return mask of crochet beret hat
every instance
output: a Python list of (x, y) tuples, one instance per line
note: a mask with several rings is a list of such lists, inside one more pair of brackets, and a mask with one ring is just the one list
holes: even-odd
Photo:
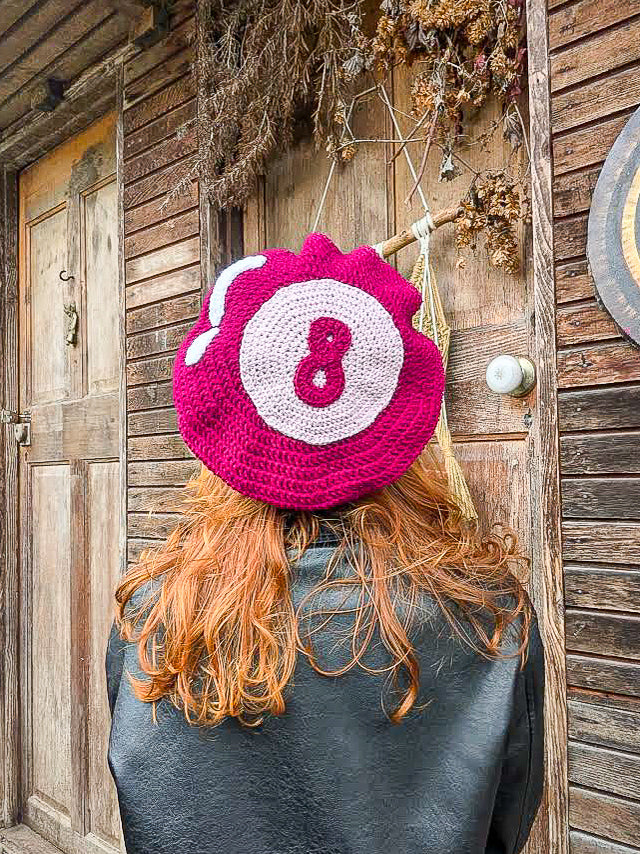
[(242, 494), (287, 509), (322, 509), (350, 501), (391, 483), (410, 467), (431, 437), (439, 416), (444, 386), (444, 373), (439, 351), (432, 341), (412, 327), (412, 318), (422, 302), (419, 292), (367, 245), (344, 255), (326, 236), (311, 233), (298, 255), (279, 248), (243, 258), (222, 271), (204, 301), (199, 319), (184, 340), (175, 360), (173, 386), (179, 429), (186, 444), (205, 466)]

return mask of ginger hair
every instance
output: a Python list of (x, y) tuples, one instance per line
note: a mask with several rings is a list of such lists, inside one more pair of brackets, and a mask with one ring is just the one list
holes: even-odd
[[(392, 658), (388, 670), (396, 686), (404, 678), (401, 700), (386, 714), (398, 724), (415, 705), (420, 689), (420, 667), (409, 635), (421, 596), (432, 597), (444, 613), (453, 631), (486, 658), (520, 655), (524, 664), (533, 609), (521, 580), (529, 565), (512, 530), (495, 523), (485, 535), (477, 524), (463, 520), (430, 447), (403, 476), (385, 488), (327, 512), (288, 511), (242, 496), (205, 468), (187, 485), (182, 521), (159, 547), (146, 551), (121, 580), (116, 592), (116, 621), (123, 639), (136, 643), (143, 679), (129, 675), (137, 699), (154, 703), (166, 698), (183, 711), (188, 722), (214, 727), (230, 716), (247, 725), (258, 725), (267, 714), (280, 715), (285, 711), (284, 689), (291, 679), (300, 653), (318, 673), (329, 676), (341, 675), (356, 665), (372, 672), (362, 659), (376, 632)], [(316, 659), (311, 633), (301, 636), (304, 607), (324, 591), (346, 589), (359, 595), (351, 639), (352, 661), (337, 670), (325, 670)], [(332, 529), (339, 542), (325, 574), (296, 610), (291, 599), (292, 567), (318, 536), (321, 525)], [(517, 649), (507, 654), (501, 649), (507, 628), (516, 629)], [(131, 597), (149, 581), (157, 586), (152, 596), (134, 604)], [(353, 575), (335, 575), (344, 555)]]

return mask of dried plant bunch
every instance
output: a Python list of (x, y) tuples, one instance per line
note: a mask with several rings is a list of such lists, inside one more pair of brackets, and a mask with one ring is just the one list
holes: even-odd
[[(398, 63), (412, 64), (416, 69), (411, 88), (412, 113), (417, 121), (415, 129), (425, 128), (425, 146), (419, 178), (423, 175), (431, 146), (435, 142), (441, 151), (440, 180), (453, 180), (461, 171), (455, 151), (469, 141), (465, 125), (467, 117), (487, 104), (489, 98), (496, 98), (502, 108), (501, 120), (492, 124), (491, 130), (473, 142), (485, 145), (500, 126), (514, 151), (524, 142), (524, 130), (516, 102), (520, 94), (524, 63), (523, 0), (384, 0), (373, 45), (376, 67), (388, 70)], [(479, 236), (483, 234), (490, 264), (515, 274), (519, 267), (518, 223), (526, 218), (528, 206), (524, 180), (512, 178), (505, 169), (474, 174), (470, 189), (460, 203), (460, 212), (456, 220), (456, 241), (459, 253), (458, 266), (465, 266), (464, 249), (477, 247)]]
[(487, 252), (492, 265), (512, 273), (517, 273), (520, 267), (519, 248), (517, 232), (518, 224), (529, 219), (529, 205), (527, 193), (523, 184), (502, 171), (488, 172), (474, 180), (466, 196), (462, 201), (460, 210), (455, 220), (455, 239), (459, 254), (458, 266), (463, 267), (466, 259), (462, 253), (467, 248), (476, 249), (479, 235), (484, 232)]
[(462, 133), (465, 107), (482, 107), (490, 93), (494, 94), (505, 108), (520, 95), (524, 61), (523, 0), (384, 0), (373, 47), (376, 64), (386, 70), (399, 62), (420, 64), (412, 88), (412, 106), (417, 119), (432, 115), (440, 137), (447, 137), (451, 144)]
[[(523, 0), (382, 0), (373, 38), (367, 38), (362, 27), (366, 0), (198, 0), (198, 53), (197, 62), (199, 155), (197, 165), (201, 187), (217, 207), (242, 206), (254, 192), (258, 176), (265, 174), (273, 157), (292, 146), (297, 121), (310, 118), (316, 145), (341, 162), (352, 159), (360, 143), (376, 141), (355, 139), (348, 119), (365, 71), (384, 76), (398, 62), (415, 66), (411, 90), (414, 125), (409, 136), (423, 139), (422, 159), (410, 198), (422, 179), (432, 146), (441, 150), (440, 180), (452, 180), (466, 170), (472, 173), (472, 184), (462, 199), (455, 223), (460, 266), (465, 263), (464, 250), (476, 248), (482, 234), (491, 264), (515, 273), (519, 266), (518, 223), (527, 218), (528, 202), (524, 178), (513, 179), (505, 168), (477, 174), (460, 156), (459, 149), (470, 144), (485, 146), (500, 127), (515, 152), (526, 140), (522, 119), (516, 103), (521, 91), (524, 60)], [(466, 119), (487, 104), (489, 98), (498, 98), (503, 113), (479, 139), (471, 140), (465, 128)]]
[(320, 144), (339, 139), (352, 82), (370, 63), (368, 43), (361, 30), (362, 0), (199, 0), (198, 90), (199, 98), (198, 118), (200, 143), (199, 165), (200, 179), (212, 202), (220, 206), (242, 205), (254, 190), (256, 176), (264, 174), (269, 158), (287, 148), (292, 141), (295, 117), (304, 112), (312, 115), (314, 134)]

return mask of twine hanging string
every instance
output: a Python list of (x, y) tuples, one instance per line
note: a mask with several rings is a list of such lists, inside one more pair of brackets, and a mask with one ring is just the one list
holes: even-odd
[[(332, 160), (330, 168), (318, 206), (311, 230), (313, 233), (317, 230), (324, 208), (328, 194), (329, 189), (336, 170), (337, 160), (334, 156)], [(346, 114), (341, 142), (345, 143), (345, 136), (348, 132), (354, 138), (349, 124), (356, 102), (360, 99), (377, 90), (375, 86), (356, 94), (352, 99)]]
[[(420, 251), (411, 278), (412, 283), (420, 288), (422, 297), (418, 323), (419, 330), (424, 334), (428, 334), (440, 351), (446, 372), (448, 362), (450, 333), (430, 258), (430, 234), (437, 227), (432, 216), (406, 144), (407, 140), (403, 139), (395, 114), (384, 87), (380, 85), (381, 97), (387, 108), (403, 151), (410, 172), (414, 180), (414, 186), (420, 197), (424, 210), (424, 217), (411, 225), (411, 234), (419, 242)], [(475, 521), (478, 517), (467, 483), (459, 463), (455, 456), (452, 436), (448, 426), (447, 409), (443, 398), (436, 433), (436, 437), (442, 453), (450, 491), (459, 508), (464, 519)], [(425, 330), (425, 311), (428, 296), (430, 330)], [(386, 246), (384, 242), (374, 246), (379, 254), (384, 258)]]

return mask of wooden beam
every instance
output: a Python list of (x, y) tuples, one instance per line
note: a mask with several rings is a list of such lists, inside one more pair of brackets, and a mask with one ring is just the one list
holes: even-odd
[(584, 562), (596, 562), (612, 564), (635, 564), (640, 562), (640, 523), (636, 522), (603, 521), (585, 521), (565, 520), (563, 527), (563, 552), (566, 560)]
[(612, 431), (594, 435), (590, 434), (566, 435), (561, 438), (561, 463), (563, 475), (572, 475), (635, 474), (640, 475), (640, 433)]
[(568, 684), (574, 686), (592, 691), (605, 692), (640, 697), (640, 664), (636, 662), (630, 662), (616, 658), (606, 658), (600, 655), (593, 656), (570, 654), (567, 657), (567, 672)]
[(546, 771), (546, 812), (537, 820), (528, 851), (569, 854), (567, 719), (565, 636), (563, 608), (563, 576), (561, 542), (559, 457), (556, 378), (554, 257), (551, 149), (551, 110), (547, 21), (547, 3), (543, 0), (526, 0), (530, 129), (533, 273), (535, 324), (531, 334), (530, 349), (537, 368), (537, 404), (530, 435), (532, 444), (531, 499), (530, 514), (532, 522), (532, 588), (545, 650), (546, 674), (545, 722)]
[(614, 797), (604, 793), (571, 785), (570, 815), (571, 823), (573, 828), (628, 845), (636, 845), (640, 834), (640, 805), (638, 801)]
[(590, 835), (579, 831), (572, 830), (570, 834), (572, 854), (637, 854), (637, 848), (632, 848), (614, 843), (609, 840)]
[(569, 735), (571, 739), (636, 754), (640, 751), (640, 703), (636, 698), (606, 697), (585, 691), (572, 691), (568, 703)]
[(0, 160), (6, 168), (19, 169), (31, 162), (38, 156), (85, 127), (109, 109), (115, 99), (115, 79), (116, 71), (126, 59), (134, 55), (139, 50), (132, 45), (126, 45), (115, 50), (100, 62), (92, 66), (65, 90), (63, 101), (52, 114), (35, 110), (30, 112), (4, 130), (0, 139)]
[(601, 430), (605, 425), (607, 430), (622, 429), (640, 429), (640, 384), (631, 384), (626, 386), (615, 386), (564, 391), (559, 394), (559, 406), (560, 428), (561, 432), (589, 430)]

